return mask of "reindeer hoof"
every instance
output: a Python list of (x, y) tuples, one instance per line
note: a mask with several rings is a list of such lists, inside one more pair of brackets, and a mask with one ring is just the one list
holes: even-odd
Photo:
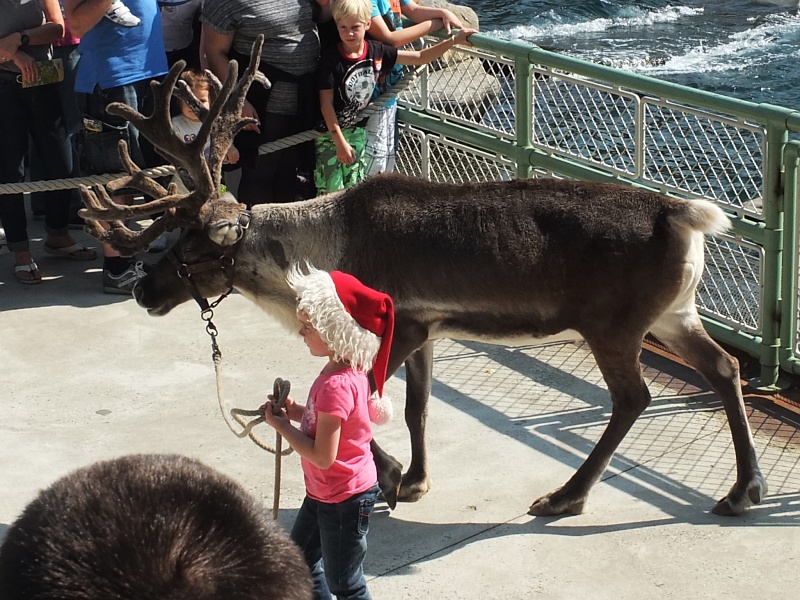
[(585, 504), (585, 499), (573, 500), (565, 498), (558, 499), (558, 492), (553, 492), (535, 500), (528, 510), (528, 514), (534, 516), (580, 515), (584, 510)]
[(407, 473), (403, 478), (398, 497), (398, 501), (407, 502), (415, 502), (422, 498), (429, 490), (431, 486), (430, 480), (426, 478), (420, 481), (411, 481)]
[(402, 464), (394, 458), (390, 457), (392, 462), (383, 469), (379, 469), (378, 474), (378, 484), (381, 491), (382, 499), (386, 502), (390, 509), (395, 509), (398, 499), (398, 495), (400, 491), (402, 478)]
[(768, 492), (768, 486), (766, 480), (759, 471), (746, 486), (739, 486), (738, 483), (733, 486), (727, 495), (718, 501), (712, 509), (712, 513), (721, 516), (739, 516), (748, 508), (752, 505), (760, 503)]

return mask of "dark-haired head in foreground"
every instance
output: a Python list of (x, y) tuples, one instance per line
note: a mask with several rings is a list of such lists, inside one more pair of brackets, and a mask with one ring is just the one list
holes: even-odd
[(158, 600), (298, 600), (311, 598), (311, 582), (303, 556), (284, 531), (268, 517), (266, 512), (238, 483), (195, 460), (175, 455), (134, 455), (94, 464), (65, 476), (40, 493), (10, 528), (0, 550), (0, 597), (4, 600)]

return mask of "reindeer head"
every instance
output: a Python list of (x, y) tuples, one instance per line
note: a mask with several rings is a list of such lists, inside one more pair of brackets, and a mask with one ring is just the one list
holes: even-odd
[[(241, 117), (242, 106), (251, 83), (259, 76), (258, 65), (264, 36), (259, 36), (252, 49), (250, 64), (239, 81), (237, 61), (231, 61), (224, 84), (210, 73), (212, 103), (206, 109), (184, 81), (178, 79), (186, 64), (181, 60), (172, 67), (162, 83), (151, 82), (155, 101), (153, 114), (147, 117), (123, 103), (112, 103), (107, 110), (130, 121), (176, 169), (188, 192), (179, 192), (175, 182), (165, 188), (131, 161), (125, 142), (120, 142), (119, 153), (128, 174), (104, 186), (80, 187), (86, 207), (79, 212), (86, 221), (86, 232), (109, 245), (126, 257), (144, 251), (163, 233), (183, 228), (181, 239), (156, 266), (153, 279), (162, 290), (155, 290), (146, 276), (133, 293), (140, 304), (154, 314), (164, 314), (192, 296), (181, 281), (180, 265), (185, 275), (198, 263), (221, 260), (222, 268), (216, 273), (190, 273), (195, 287), (204, 298), (224, 292), (232, 277), (232, 252), (246, 231), (245, 207), (228, 194), (220, 194), (221, 168), (226, 153), (237, 133), (255, 120)], [(173, 94), (189, 106), (203, 123), (195, 139), (187, 143), (171, 128), (170, 101)], [(129, 206), (115, 202), (110, 193), (125, 188), (137, 189), (150, 198), (145, 203)], [(127, 219), (161, 213), (147, 229), (133, 230), (126, 225)], [(170, 301), (149, 300), (156, 297)], [(204, 149), (208, 143), (208, 159)]]

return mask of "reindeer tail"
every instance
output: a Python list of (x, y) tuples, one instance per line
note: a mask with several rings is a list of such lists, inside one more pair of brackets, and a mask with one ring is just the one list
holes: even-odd
[(688, 200), (677, 203), (672, 206), (676, 209), (670, 212), (670, 220), (674, 225), (712, 235), (728, 231), (732, 226), (730, 219), (718, 205), (708, 200)]

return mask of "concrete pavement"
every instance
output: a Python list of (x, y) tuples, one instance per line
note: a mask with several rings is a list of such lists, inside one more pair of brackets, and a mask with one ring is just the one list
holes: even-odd
[[(654, 402), (626, 438), (602, 481), (595, 486), (584, 515), (558, 519), (529, 517), (526, 509), (535, 498), (564, 482), (581, 463), (605, 427), (611, 409), (607, 391), (588, 349), (579, 341), (566, 338), (518, 348), (444, 341), (437, 345), (428, 434), (433, 488), (422, 500), (390, 512), (382, 504), (372, 520), (366, 569), (374, 598), (589, 598), (593, 599), (795, 597), (800, 587), (800, 435), (791, 417), (760, 405), (751, 406), (750, 416), (760, 460), (771, 490), (767, 501), (736, 520), (717, 517), (708, 511), (733, 481), (736, 463), (722, 407), (693, 372), (648, 351), (643, 359)], [(32, 224), (34, 253), (47, 280), (40, 286), (22, 286), (11, 279), (12, 257), (0, 253), (0, 385), (3, 413), (0, 423), (0, 537), (39, 490), (69, 471), (92, 462), (134, 452), (174, 452), (196, 457), (238, 480), (271, 508), (274, 457), (228, 431), (218, 411), (209, 342), (196, 305), (185, 304), (163, 318), (151, 318), (129, 298), (102, 294), (100, 260), (83, 263), (43, 256), (40, 224)], [(294, 394), (302, 397), (322, 364), (307, 353), (302, 343), (239, 295), (230, 296), (214, 311), (223, 357), (225, 395), (233, 405), (252, 409), (262, 403), (277, 376), (292, 380)], [(386, 384), (395, 402), (395, 420), (375, 431), (380, 443), (407, 465), (410, 451), (402, 416), (404, 385), (402, 370)], [(297, 455), (284, 458), (280, 523), (290, 528), (304, 492)], [(78, 231), (78, 239), (97, 245)]]

